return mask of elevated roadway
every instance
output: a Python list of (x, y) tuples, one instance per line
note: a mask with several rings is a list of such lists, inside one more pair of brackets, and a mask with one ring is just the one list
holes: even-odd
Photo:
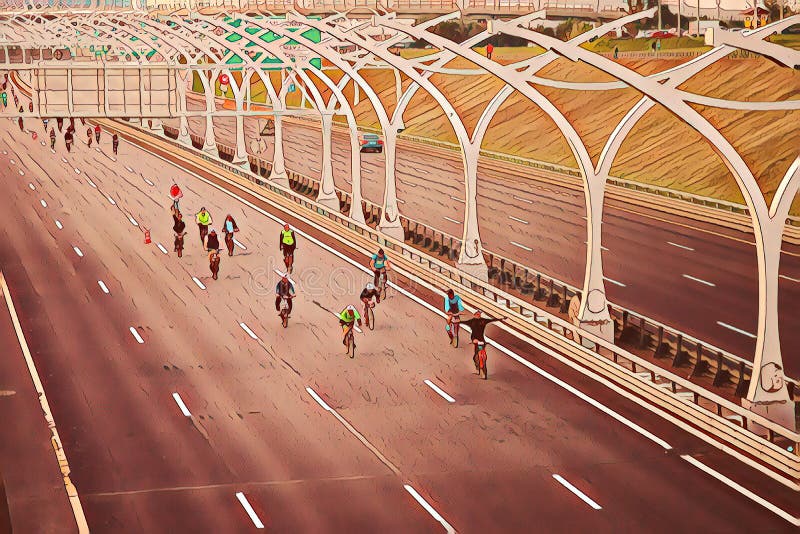
[[(501, 355), (490, 354), (490, 381), (472, 376), (469, 349), (448, 347), (438, 318), (419, 303), (438, 303), (439, 297), (418, 289), (407, 294), (405, 280), (377, 310), (377, 330), (358, 336), (359, 352), (352, 361), (342, 354), (339, 328), (331, 312), (349, 304), (368, 277), (362, 269), (367, 260), (345, 249), (336, 251), (308, 225), (289, 217), (301, 233), (295, 273), (299, 294), (288, 330), (279, 328), (273, 305), (279, 213), (272, 213), (258, 198), (215, 179), (213, 171), (194, 176), (169, 164), (168, 152), (159, 157), (123, 143), (118, 157), (112, 155), (107, 134), (91, 150), (79, 140), (70, 154), (59, 143), (55, 154), (8, 121), (0, 121), (0, 160), (6, 191), (0, 205), (6, 217), (0, 261), (55, 417), (92, 532), (252, 531), (256, 526), (235, 495), (242, 491), (258, 520), (277, 532), (440, 532), (445, 529), (403, 487), (409, 484), (457, 532), (516, 531), (536, 525), (555, 531), (792, 531), (798, 523), (794, 495), (617, 395), (536, 350), (493, 330), (488, 333), (542, 368), (536, 373)], [(227, 212), (237, 219), (242, 250), (222, 260), (220, 280), (211, 281), (194, 226), (189, 225), (184, 259), (172, 254), (167, 189), (174, 180), (184, 187), (182, 207), (187, 216), (205, 205), (219, 225)], [(688, 458), (724, 473), (769, 501), (761, 505), (697, 468)], [(3, 363), (3, 380), (23, 384), (27, 369)], [(16, 425), (6, 437), (13, 442), (37, 442), (39, 438)], [(13, 507), (12, 519), (30, 524), (37, 509)], [(15, 346), (4, 311), (0, 329), (4, 346)], [(44, 464), (53, 454), (40, 444), (34, 451)], [(0, 466), (11, 462), (7, 448), (0, 448)], [(454, 399), (452, 403), (427, 384), (428, 380)], [(145, 245), (142, 228), (150, 229), (153, 243)], [(306, 388), (311, 388), (325, 404), (318, 403)], [(176, 393), (191, 416), (183, 415)]]

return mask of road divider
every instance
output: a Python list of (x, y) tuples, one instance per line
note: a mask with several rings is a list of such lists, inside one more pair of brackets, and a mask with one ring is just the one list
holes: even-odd
[(424, 382), (426, 384), (438, 394), (450, 403), (455, 403), (455, 399), (427, 378)]
[(564, 478), (557, 474), (553, 474), (552, 477), (571, 492), (577, 496), (587, 504), (591, 507), (596, 510), (600, 510), (603, 508), (584, 493), (577, 488)]
[(137, 329), (132, 326), (128, 329), (139, 344), (143, 344), (144, 342), (143, 338), (140, 335), (137, 330)]
[(456, 531), (413, 487), (405, 483), (404, 487), (409, 494), (437, 521), (443, 526), (448, 534), (454, 534)]
[(263, 523), (258, 516), (246, 497), (242, 492), (237, 492), (236, 496), (242, 506), (246, 512), (257, 529), (264, 529), (265, 527)]
[(255, 340), (259, 340), (258, 336), (243, 322), (240, 322), (239, 325), (251, 338)]
[(191, 414), (178, 392), (174, 392), (172, 395), (174, 399), (182, 413), (186, 417), (191, 417)]

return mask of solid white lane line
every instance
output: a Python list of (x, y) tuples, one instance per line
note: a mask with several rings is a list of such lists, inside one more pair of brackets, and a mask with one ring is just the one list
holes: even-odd
[(729, 329), (736, 332), (747, 336), (756, 340), (757, 336), (751, 333), (728, 324), (717, 320), (717, 324), (721, 326)]
[(331, 411), (331, 409), (319, 395), (310, 387), (306, 387), (307, 392), (314, 398), (317, 403), (321, 405), (322, 408), (326, 411)]
[(533, 204), (534, 202), (530, 200), (522, 198), (518, 196), (514, 195), (512, 195), (512, 198), (526, 203)]
[(795, 526), (800, 526), (800, 518), (793, 516), (777, 506), (759, 496), (732, 480), (689, 455), (681, 455), (681, 458), (693, 465), (699, 469), (715, 478), (746, 497), (777, 515)]
[(97, 188), (96, 184), (87, 176), (86, 179), (89, 185), (93, 187), (93, 188)]
[(508, 218), (517, 222), (519, 222), (523, 224), (531, 224), (527, 221), (513, 216), (508, 216)]
[(134, 338), (136, 339), (138, 343), (142, 344), (145, 342), (144, 341), (135, 328), (131, 326), (129, 329)]
[(458, 202), (463, 203), (465, 202), (464, 199), (456, 197), (457, 196), (449, 195), (449, 198)]
[(455, 529), (425, 500), (412, 486), (405, 484), (404, 487), (409, 494), (437, 521), (445, 527), (447, 534), (456, 533)]
[(779, 278), (782, 278), (793, 282), (800, 283), (800, 279), (792, 278), (785, 275), (779, 275)]
[(444, 391), (438, 386), (432, 382), (428, 379), (423, 381), (432, 389), (446, 400), (451, 403), (455, 403), (455, 399)]
[(235, 238), (233, 240), (236, 246), (237, 246), (244, 250), (247, 250), (247, 247), (245, 246)]
[(559, 475), (557, 474), (553, 474), (552, 477), (574, 494), (576, 495), (587, 504), (596, 510), (602, 509), (602, 507), (569, 482)]
[(697, 278), (687, 274), (686, 274), (681, 275), (685, 278), (704, 284), (711, 287), (715, 287), (717, 286), (713, 283)]
[(447, 216), (442, 217), (446, 220), (456, 224), (461, 224), (461, 222), (452, 218), (451, 218)]
[(75, 252), (79, 257), (83, 257), (84, 255), (82, 251), (76, 246), (73, 246), (73, 248)]
[(256, 335), (244, 322), (240, 322), (239, 324), (242, 329), (253, 339), (257, 340), (260, 339)]
[(43, 206), (41, 207), (47, 208), (47, 204), (45, 200), (41, 198), (40, 203)]
[(516, 242), (512, 241), (510, 241), (511, 244), (530, 252), (531, 250), (532, 252), (532, 248), (526, 246)]
[(679, 248), (690, 251), (695, 251), (695, 249), (687, 246), (682, 245), (669, 241), (667, 241), (668, 244), (673, 246)]
[(157, 242), (157, 247), (161, 250), (164, 255), (168, 254), (168, 252), (162, 244), (158, 243)]
[(621, 287), (626, 287), (626, 285), (618, 281), (611, 279), (607, 277), (604, 277), (604, 281), (605, 280), (613, 284), (617, 285)]
[[(529, 369), (564, 389), (665, 449), (672, 449), (670, 444), (618, 413), (577, 389), (533, 364), (518, 354), (505, 347), (487, 339), (491, 345)], [(524, 335), (524, 341), (542, 352), (590, 377), (610, 389), (624, 396), (625, 392), (614, 384), (596, 374), (588, 372), (575, 364), (552, 349)], [(284, 220), (252, 203), (239, 195), (191, 171), (185, 171), (202, 182), (237, 200), (248, 207), (281, 225), (286, 224)], [(296, 233), (355, 268), (367, 274), (371, 274), (369, 268), (358, 263), (349, 257), (303, 231), (296, 230)], [(444, 312), (389, 281), (389, 286), (441, 317), (445, 317)], [(403, 273), (407, 278), (439, 295), (444, 295), (441, 291), (411, 273)], [(625, 396), (631, 401), (653, 411), (651, 407), (635, 397)], [(655, 411), (662, 417), (676, 424), (680, 423), (666, 413)], [(146, 149), (142, 150), (167, 163), (171, 163), (157, 154)], [(227, 180), (223, 179), (227, 183), (234, 185)]]
[(76, 487), (69, 479), (69, 467), (68, 462), (46, 394), (33, 358), (28, 345), (6, 281), (2, 271), (0, 271), (0, 292), (3, 296), (21, 349), (41, 406), (42, 411), (51, 433), (51, 441), (55, 455), (60, 466), (66, 491), (78, 529), (79, 534), (89, 533), (89, 529)]
[(180, 396), (176, 391), (172, 395), (174, 399), (181, 411), (183, 415), (187, 417), (191, 417), (191, 414)]
[(57, 219), (54, 221), (56, 226), (57, 226), (59, 230), (63, 229), (63, 227), (62, 223), (58, 220)]
[(105, 284), (102, 280), (98, 280), (98, 284), (104, 293), (108, 294), (110, 293), (109, 290)]
[(192, 279), (195, 283), (200, 289), (205, 290), (206, 288), (206, 286), (197, 278), (193, 276), (192, 275)]
[(133, 225), (137, 227), (139, 226), (138, 222), (131, 216), (129, 214), (128, 218), (132, 225)]
[(31, 190), (35, 190), (36, 189), (34, 185), (31, 183), (29, 183), (29, 187)]
[(109, 196), (107, 196), (108, 201), (113, 205), (116, 205), (116, 202)]
[(241, 492), (237, 492), (236, 495), (237, 498), (254, 524), (257, 529), (264, 529), (265, 527), (263, 523), (259, 518), (247, 499), (245, 495)]

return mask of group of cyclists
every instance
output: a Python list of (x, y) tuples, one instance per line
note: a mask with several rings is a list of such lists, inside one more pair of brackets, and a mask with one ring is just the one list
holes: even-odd
[[(214, 280), (218, 279), (220, 260), (220, 243), (216, 230), (212, 227), (213, 221), (210, 213), (205, 207), (201, 207), (200, 211), (194, 216), (198, 227), (201, 244), (208, 255), (210, 271)], [(183, 195), (178, 184), (173, 184), (170, 189), (169, 196), (172, 201), (171, 210), (173, 219), (174, 245), (174, 250), (180, 258), (183, 252), (186, 224), (183, 218), (179, 203)], [(229, 256), (233, 256), (234, 248), (234, 233), (239, 232), (238, 226), (232, 215), (228, 214), (223, 223), (222, 230)]]

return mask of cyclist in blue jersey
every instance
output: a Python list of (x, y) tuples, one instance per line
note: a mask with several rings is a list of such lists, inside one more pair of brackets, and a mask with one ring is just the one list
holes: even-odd
[(381, 274), (385, 274), (387, 270), (391, 270), (391, 265), (382, 248), (377, 251), (377, 254), (371, 255), (370, 267), (373, 271), (374, 275), (374, 280), (373, 282), (375, 286), (379, 286), (379, 279)]
[(465, 310), (461, 297), (455, 294), (454, 290), (449, 289), (444, 299), (444, 310), (447, 315), (447, 319), (446, 330), (452, 345), (454, 342), (454, 338), (452, 326), (453, 318), (455, 317), (457, 321), (460, 320), (460, 313)]

